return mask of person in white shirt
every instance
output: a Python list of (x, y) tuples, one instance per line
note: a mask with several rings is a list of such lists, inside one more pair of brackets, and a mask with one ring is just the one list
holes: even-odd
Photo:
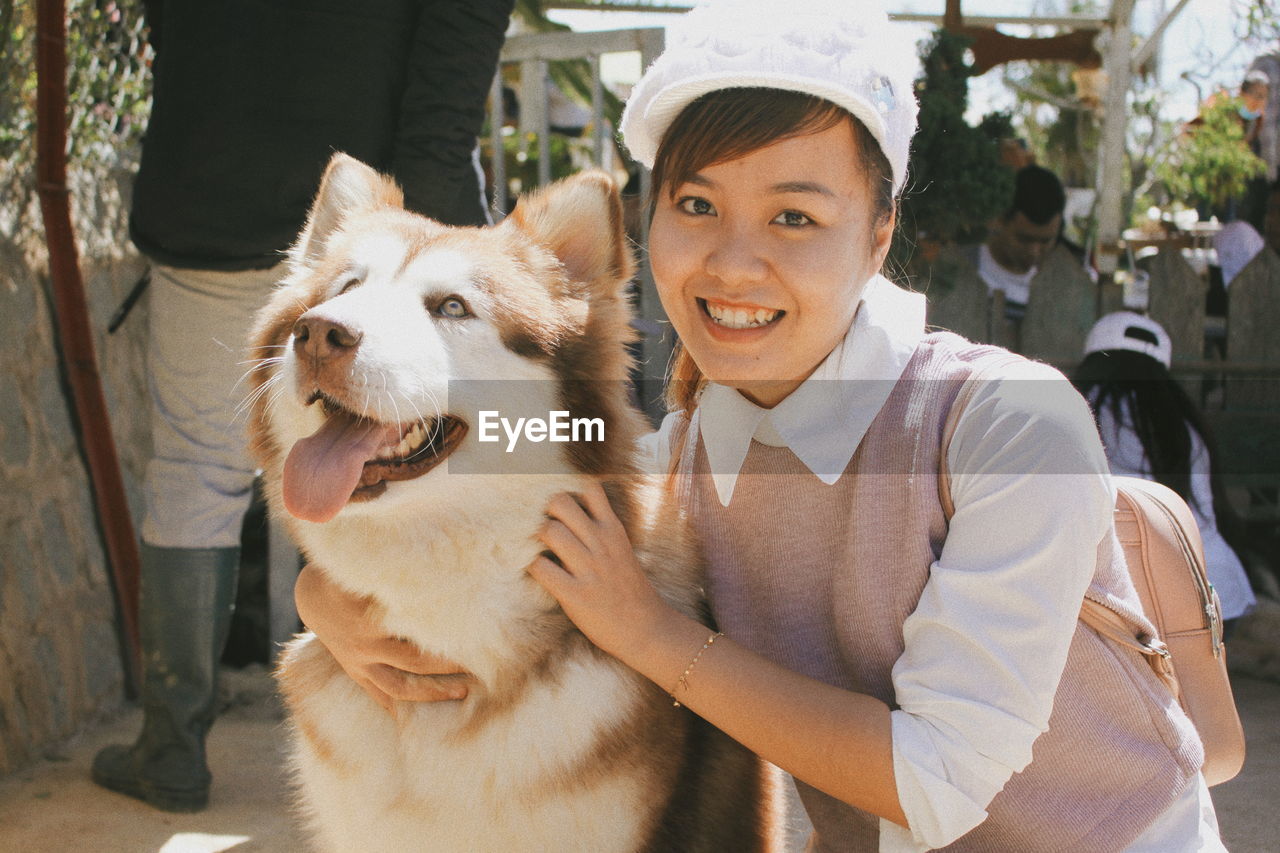
[(1015, 174), (1015, 192), (1008, 210), (989, 224), (987, 240), (978, 248), (977, 270), (987, 285), (989, 292), (1004, 291), (1006, 316), (1012, 320), (1021, 320), (1029, 300), (1031, 285), (1043, 260), (1059, 241), (1062, 229), (1066, 197), (1061, 181), (1050, 171), (1037, 165), (1027, 165)]
[(1170, 373), (1172, 350), (1169, 335), (1156, 321), (1131, 311), (1109, 313), (1097, 321), (1086, 340), (1083, 360), (1073, 373), (1073, 382), (1092, 404), (1112, 473), (1155, 480), (1177, 492), (1189, 504), (1201, 533), (1208, 576), (1219, 596), (1227, 634), (1237, 619), (1252, 610), (1257, 603), (1243, 564), (1223, 532), (1236, 539), (1238, 524), (1220, 481), (1213, 476), (1213, 452), (1206, 424), (1197, 406)]
[[(709, 561), (707, 594), (722, 637), (668, 608), (639, 569), (624, 531), (599, 486), (553, 500), (541, 538), (560, 562), (541, 557), (527, 568), (593, 643), (672, 692), (672, 697), (794, 776), (815, 831), (810, 850), (1221, 851), (1216, 819), (1199, 767), (1204, 753), (1189, 721), (1148, 665), (1097, 635), (1077, 618), (1084, 596), (1103, 596), (1134, 626), (1145, 622), (1116, 547), (1110, 477), (1088, 406), (1059, 372), (1000, 350), (925, 329), (924, 300), (882, 278), (916, 121), (914, 55), (873, 0), (727, 0), (690, 11), (632, 93), (621, 126), (627, 148), (654, 174), (649, 253), (657, 290), (682, 344), (668, 391), (672, 413), (651, 445), (659, 465), (671, 461)], [(450, 671), (447, 664), (381, 635), (361, 605), (310, 566), (298, 580), (299, 613), (356, 681), (397, 701), (455, 699), (462, 689), (417, 684), (413, 675)], [(984, 380), (965, 406), (955, 401), (968, 380)]]

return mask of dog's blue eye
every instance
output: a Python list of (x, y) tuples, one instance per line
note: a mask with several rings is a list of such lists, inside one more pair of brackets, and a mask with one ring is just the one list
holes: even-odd
[(460, 297), (452, 296), (443, 300), (439, 305), (436, 312), (443, 316), (458, 319), (470, 316), (471, 314), (465, 302)]

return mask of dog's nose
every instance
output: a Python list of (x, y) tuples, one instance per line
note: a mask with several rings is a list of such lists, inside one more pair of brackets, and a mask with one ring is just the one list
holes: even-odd
[(362, 333), (334, 320), (321, 316), (308, 313), (299, 318), (293, 328), (295, 350), (298, 354), (320, 360), (330, 360), (339, 359), (353, 355), (362, 338)]

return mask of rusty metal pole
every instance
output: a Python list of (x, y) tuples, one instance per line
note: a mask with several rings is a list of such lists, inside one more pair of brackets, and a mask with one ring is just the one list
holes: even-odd
[(139, 554), (95, 354), (92, 331), (71, 218), (69, 192), (66, 182), (66, 153), (67, 149), (66, 26), (65, 0), (37, 0), (37, 182), (49, 258), (53, 309), (60, 356), (71, 395), (72, 417), (86, 464), (120, 618), (126, 686), (131, 696), (137, 694), (139, 666), (138, 606), (139, 594)]

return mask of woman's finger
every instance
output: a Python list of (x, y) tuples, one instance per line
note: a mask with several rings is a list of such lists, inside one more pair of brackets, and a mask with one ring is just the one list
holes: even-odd
[(598, 546), (595, 533), (595, 523), (574, 495), (567, 493), (561, 493), (552, 498), (547, 507), (547, 514), (549, 518), (562, 522), (589, 550), (596, 550)]
[(386, 692), (381, 689), (369, 678), (355, 678), (353, 679), (362, 690), (385, 711), (394, 716), (394, 701)]
[(602, 484), (598, 481), (592, 481), (582, 492), (583, 502), (586, 510), (597, 523), (607, 529), (621, 525), (604, 489)]
[(592, 559), (592, 552), (569, 527), (557, 520), (551, 519), (544, 524), (537, 537), (543, 543), (558, 557), (565, 572), (576, 577), (588, 568)]
[(368, 670), (369, 678), (375, 687), (393, 700), (411, 702), (427, 702), (463, 699), (468, 691), (469, 676), (461, 675), (418, 675), (384, 665), (377, 665)]
[(466, 670), (449, 660), (425, 651), (410, 641), (398, 637), (386, 636), (377, 638), (366, 650), (366, 658), (386, 664), (395, 669), (418, 675), (442, 675), (465, 674)]
[(544, 555), (538, 555), (526, 568), (526, 572), (558, 600), (562, 600), (568, 585), (575, 579), (563, 567)]

